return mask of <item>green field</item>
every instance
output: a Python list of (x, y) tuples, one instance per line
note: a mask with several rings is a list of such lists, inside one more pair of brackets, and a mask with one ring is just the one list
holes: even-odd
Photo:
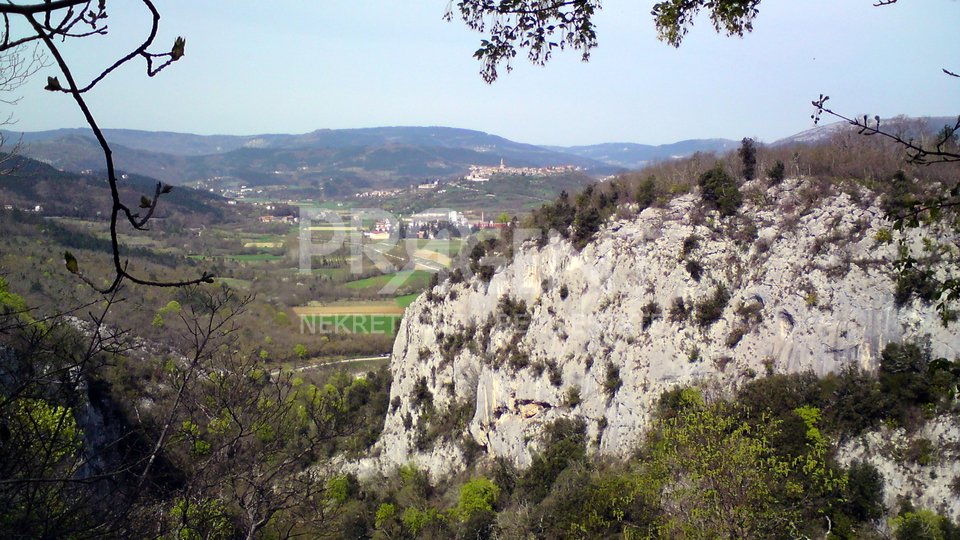
[(229, 259), (239, 261), (274, 261), (285, 260), (284, 256), (271, 255), (267, 254), (256, 254), (254, 255), (226, 255), (222, 257), (225, 259)]
[(396, 302), (398, 306), (405, 309), (418, 297), (420, 293), (413, 294), (402, 296), (396, 298)]
[(432, 272), (421, 270), (408, 270), (355, 281), (344, 284), (352, 289), (363, 289), (373, 287), (382, 288), (395, 277), (401, 277), (403, 280), (403, 285), (420, 287), (428, 284), (432, 275)]

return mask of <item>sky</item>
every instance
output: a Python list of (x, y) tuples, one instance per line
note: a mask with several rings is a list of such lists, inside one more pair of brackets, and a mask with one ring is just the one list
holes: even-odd
[[(732, 38), (717, 34), (702, 15), (678, 50), (658, 41), (650, 12), (654, 2), (606, 1), (596, 19), (599, 46), (588, 63), (581, 62), (579, 51), (561, 51), (544, 67), (532, 65), (520, 53), (513, 63), (514, 70), (488, 86), (479, 75), (480, 63), (472, 57), (482, 37), (459, 21), (442, 20), (449, 3), (442, 0), (355, 0), (348, 2), (285, 0), (184, 1), (154, 0), (162, 16), (157, 52), (167, 49), (180, 34), (187, 39), (186, 56), (154, 78), (147, 77), (142, 62), (133, 62), (114, 73), (87, 96), (100, 127), (210, 134), (246, 135), (385, 126), (443, 126), (479, 130), (523, 143), (566, 146), (624, 142), (659, 145), (695, 138), (754, 138), (767, 143), (811, 128), (812, 100), (826, 93), (834, 110), (850, 115), (954, 116), (960, 113), (960, 80), (944, 75), (941, 67), (960, 73), (960, 0), (903, 0), (891, 6), (873, 7), (874, 0), (763, 0), (752, 34)], [(60, 46), (80, 78), (89, 77), (142, 41), (149, 24), (147, 12), (135, 2), (108, 1), (110, 35), (68, 41)], [(47, 77), (58, 73), (48, 66), (17, 91), (18, 105), (0, 105), (0, 115), (13, 114), (15, 131), (37, 131), (86, 125), (70, 96), (42, 91)]]

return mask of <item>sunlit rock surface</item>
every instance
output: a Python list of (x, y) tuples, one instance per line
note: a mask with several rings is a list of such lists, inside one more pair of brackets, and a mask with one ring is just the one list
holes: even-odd
[[(899, 233), (893, 232), (893, 242), (882, 242), (890, 222), (883, 220), (877, 196), (856, 190), (817, 197), (806, 183), (790, 179), (779, 187), (748, 187), (741, 217), (719, 220), (715, 213), (704, 212), (695, 194), (676, 197), (667, 208), (648, 208), (632, 219), (610, 220), (592, 243), (579, 252), (568, 242), (554, 235), (542, 248), (530, 240), (517, 250), (513, 263), (498, 271), (488, 284), (475, 278), (456, 284), (446, 281), (408, 307), (393, 350), (393, 402), (375, 458), (362, 464), (365, 472), (384, 471), (410, 463), (437, 476), (464, 469), (463, 437), (436, 437), (423, 444), (422, 404), (415, 399), (418, 382), (432, 397), (433, 423), (453, 406), (472, 402), (475, 412), (463, 431), (482, 448), (471, 460), (506, 457), (522, 468), (532, 462), (544, 424), (565, 416), (585, 420), (592, 452), (625, 456), (636, 447), (651, 421), (653, 408), (661, 393), (679, 385), (700, 384), (708, 396), (728, 395), (740, 384), (765, 374), (810, 371), (821, 375), (855, 365), (872, 371), (878, 367), (880, 350), (888, 343), (929, 337), (933, 355), (954, 358), (960, 351), (957, 323), (944, 329), (934, 306), (915, 300), (896, 308), (890, 262), (897, 257)], [(729, 291), (729, 300), (715, 323), (698, 325), (695, 305), (713, 296), (719, 285)], [(684, 321), (671, 320), (671, 307), (681, 297), (692, 314)], [(906, 240), (919, 251), (925, 230), (913, 230)], [(571, 404), (572, 389), (579, 391), (579, 403)], [(698, 264), (702, 269), (697, 281), (690, 272)]]

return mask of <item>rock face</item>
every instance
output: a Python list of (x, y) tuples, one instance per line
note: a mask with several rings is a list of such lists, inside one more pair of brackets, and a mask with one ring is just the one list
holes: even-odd
[(884, 428), (847, 442), (840, 447), (837, 458), (845, 467), (854, 461), (867, 462), (877, 468), (884, 478), (884, 503), (888, 509), (896, 509), (898, 498), (908, 498), (918, 507), (935, 511), (950, 518), (954, 521), (960, 519), (960, 506), (954, 484), (960, 477), (960, 417), (941, 417), (927, 423), (916, 433), (909, 433), (903, 428), (892, 430)]
[[(627, 456), (650, 425), (652, 411), (662, 392), (680, 385), (699, 384), (708, 394), (725, 395), (750, 378), (769, 373), (809, 371), (822, 375), (852, 365), (874, 370), (885, 343), (929, 337), (934, 355), (953, 359), (960, 351), (957, 324), (944, 329), (935, 308), (914, 299), (897, 308), (889, 261), (897, 257), (897, 232), (890, 236), (876, 196), (851, 188), (849, 193), (820, 194), (809, 182), (790, 180), (771, 189), (746, 186), (747, 200), (738, 216), (723, 219), (702, 210), (699, 198), (692, 193), (674, 198), (666, 208), (648, 208), (632, 219), (611, 220), (581, 252), (557, 235), (541, 246), (530, 240), (515, 249), (514, 260), (485, 283), (477, 277), (458, 283), (446, 280), (408, 308), (393, 350), (392, 403), (375, 460), (365, 465), (382, 471), (412, 463), (436, 476), (464, 469), (467, 460), (504, 456), (522, 468), (530, 463), (544, 425), (561, 417), (583, 419), (594, 452)], [(906, 240), (919, 247), (924, 231), (914, 230)], [(460, 429), (460, 443), (443, 436)]]

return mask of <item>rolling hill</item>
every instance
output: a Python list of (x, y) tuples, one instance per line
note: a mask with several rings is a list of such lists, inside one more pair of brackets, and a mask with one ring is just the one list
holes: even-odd
[[(594, 176), (610, 174), (617, 168), (586, 157), (561, 153), (476, 131), (448, 128), (389, 127), (345, 130), (320, 130), (302, 135), (212, 136), (126, 130), (104, 130), (112, 145), (117, 167), (125, 171), (155, 178), (171, 184), (186, 184), (209, 189), (233, 188), (240, 185), (315, 188), (331, 182), (345, 191), (409, 186), (427, 179), (444, 178), (466, 173), (472, 165), (493, 166), (503, 163), (510, 167), (577, 166)], [(22, 134), (23, 154), (66, 171), (80, 172), (103, 169), (103, 156), (87, 130), (77, 129)], [(13, 141), (21, 135), (6, 133)]]
[(544, 147), (558, 152), (567, 153), (589, 158), (622, 168), (629, 169), (639, 168), (653, 161), (668, 159), (674, 159), (691, 155), (696, 152), (711, 152), (722, 153), (737, 148), (740, 143), (729, 139), (696, 139), (682, 141), (675, 143), (656, 146), (632, 143), (607, 143), (594, 145), (569, 147), (549, 146)]

